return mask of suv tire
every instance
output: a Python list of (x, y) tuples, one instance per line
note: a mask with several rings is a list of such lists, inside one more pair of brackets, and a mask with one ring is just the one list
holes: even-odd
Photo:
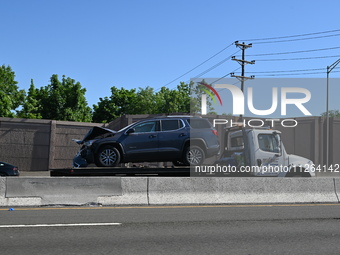
[(119, 164), (120, 160), (120, 153), (118, 149), (113, 146), (109, 145), (108, 145), (101, 147), (96, 155), (95, 160), (95, 162), (96, 166), (101, 167), (115, 167)]
[(194, 166), (198, 165), (202, 165), (205, 159), (205, 154), (203, 150), (198, 146), (187, 146), (184, 151), (184, 156), (183, 161), (184, 165), (190, 166), (190, 165)]

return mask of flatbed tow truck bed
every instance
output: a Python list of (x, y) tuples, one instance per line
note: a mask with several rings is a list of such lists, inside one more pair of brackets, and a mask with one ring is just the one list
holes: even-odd
[(70, 168), (50, 169), (50, 177), (61, 176), (118, 176), (116, 175), (123, 176), (135, 176), (147, 175), (170, 176), (190, 176), (190, 167), (150, 167), (146, 168), (140, 167), (128, 167), (130, 168), (124, 167), (85, 167), (81, 168)]

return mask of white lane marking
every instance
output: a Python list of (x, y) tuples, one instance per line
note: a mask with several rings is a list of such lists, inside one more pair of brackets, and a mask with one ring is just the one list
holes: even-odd
[(0, 225), (0, 228), (20, 228), (39, 227), (68, 227), (87, 226), (117, 226), (123, 224), (121, 223), (73, 223), (69, 224), (41, 224), (25, 225), (27, 224), (19, 225)]

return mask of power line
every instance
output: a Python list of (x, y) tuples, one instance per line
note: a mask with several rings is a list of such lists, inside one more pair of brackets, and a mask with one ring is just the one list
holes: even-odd
[[(261, 41), (259, 42), (255, 42), (256, 44), (273, 43), (294, 41), (315, 39), (322, 38), (331, 37), (340, 35), (340, 33), (328, 35), (322, 35), (323, 34), (339, 32), (340, 28), (335, 30), (332, 30), (320, 32), (302, 34), (286, 36), (275, 37), (267, 38), (260, 38), (244, 40), (239, 41)], [(325, 48), (285, 52), (267, 53), (247, 55), (250, 56), (266, 56), (277, 55), (292, 54), (312, 52), (331, 50), (339, 49), (340, 47), (332, 47), (328, 48)], [(233, 42), (226, 47), (216, 53), (198, 65), (164, 85), (167, 86), (172, 83), (188, 74), (204, 64), (224, 51), (234, 44)], [(319, 59), (326, 58), (339, 57), (340, 55), (335, 55), (331, 56), (323, 56), (309, 57), (293, 58), (271, 59), (259, 59), (255, 61), (283, 61), (298, 60)], [(313, 71), (318, 71), (323, 69), (307, 69), (303, 70), (280, 71), (260, 72), (254, 72), (257, 73), (267, 73), (267, 75), (271, 74), (272, 76), (280, 75), (274, 73), (279, 73), (282, 75), (296, 75), (300, 72)], [(198, 78), (202, 76), (221, 65), (231, 58), (234, 55), (240, 51), (238, 51), (214, 65), (208, 69), (193, 77), (194, 78)], [(303, 73), (306, 74), (310, 74), (323, 73), (321, 72), (314, 72), (310, 73)], [(224, 76), (217, 80), (217, 81), (224, 78), (230, 74)], [(301, 38), (297, 37), (305, 37), (307, 36), (311, 36), (313, 37)], [(285, 73), (289, 73), (292, 72), (296, 74), (282, 74)], [(322, 36), (312, 36), (314, 35), (320, 35)], [(289, 38), (295, 38), (293, 39), (287, 39)], [(280, 39), (286, 39), (284, 40), (278, 40)]]
[(332, 47), (328, 48), (315, 49), (305, 50), (297, 51), (285, 52), (269, 53), (253, 54), (247, 56), (264, 56), (275, 55), (292, 54), (301, 53), (312, 52), (319, 51), (330, 50), (339, 49), (340, 47)]
[(285, 38), (289, 38), (300, 37), (313, 35), (320, 34), (331, 33), (335, 32), (339, 32), (340, 30), (340, 29), (335, 29), (337, 30), (333, 30), (318, 32), (310, 33), (294, 35), (286, 36), (275, 37), (267, 38), (258, 38), (254, 39), (240, 40), (241, 41), (255, 41), (272, 40), (281, 39)]
[[(325, 72), (310, 72), (308, 73), (292, 73), (288, 74), (290, 73), (286, 74), (274, 74), (262, 75), (257, 75), (258, 78), (260, 76), (260, 77), (275, 76), (286, 76), (301, 75), (305, 75), (320, 74), (325, 74)], [(340, 71), (333, 71), (336, 72), (340, 72)]]
[(340, 34), (336, 34), (332, 35), (329, 35), (313, 37), (304, 38), (292, 39), (283, 40), (273, 41), (256, 42), (252, 44), (260, 44), (277, 43), (284, 42), (297, 41), (306, 40), (315, 39), (324, 38), (328, 37), (339, 36)]
[(216, 64), (203, 72), (192, 78), (198, 78), (203, 75), (207, 73), (216, 68), (228, 60), (230, 60), (232, 57), (233, 56), (241, 50), (239, 50), (237, 51), (221, 61)]
[[(323, 73), (324, 75), (326, 68), (315, 68), (311, 69), (307, 69), (291, 70), (284, 70), (266, 71), (253, 72), (251, 73), (258, 74), (257, 77), (269, 76), (281, 76), (286, 75), (284, 76), (291, 75), (297, 75), (314, 74), (318, 74)], [(338, 67), (334, 69), (340, 69), (340, 67)], [(336, 72), (340, 72), (340, 71), (334, 71)], [(316, 72), (311, 72), (314, 71)]]
[(179, 79), (183, 77), (194, 70), (201, 66), (207, 62), (221, 53), (227, 49), (235, 43), (232, 43), (230, 44), (226, 47), (221, 50), (204, 61), (198, 65), (188, 71), (176, 78), (164, 85), (164, 87), (165, 87)]
[[(228, 77), (226, 76), (230, 76), (230, 74), (235, 72), (239, 70), (240, 69), (242, 68), (240, 67), (237, 68), (231, 72), (225, 75), (220, 78), (219, 78), (216, 80), (210, 83), (211, 84), (215, 83), (222, 79)], [(196, 77), (190, 78), (193, 79), (197, 79), (200, 77), (198, 76)], [(186, 82), (188, 83), (191, 81), (189, 80)], [(174, 86), (173, 90), (175, 88)]]
[[(231, 73), (234, 73), (240, 69), (241, 69), (241, 65), (240, 67), (229, 73), (216, 80), (211, 83), (212, 84), (217, 82), (225, 78), (226, 78), (226, 77), (231, 75)], [(235, 83), (241, 82), (239, 81)]]
[(279, 59), (258, 59), (255, 61), (282, 61), (299, 60), (314, 59), (329, 58), (336, 57), (340, 57), (340, 55), (334, 55), (332, 56), (323, 56), (309, 57), (299, 58), (295, 58)]
[(257, 72), (258, 74), (263, 73), (278, 73), (293, 72), (297, 72), (312, 71), (316, 71), (325, 70), (325, 68), (316, 68), (312, 69), (308, 69), (292, 70), (285, 70), (271, 71), (267, 71), (253, 72), (251, 72), (256, 74)]

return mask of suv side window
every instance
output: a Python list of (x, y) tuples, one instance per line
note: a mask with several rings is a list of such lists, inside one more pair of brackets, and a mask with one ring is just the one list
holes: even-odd
[(161, 123), (162, 127), (162, 131), (166, 131), (177, 130), (183, 127), (183, 124), (181, 120), (173, 119), (169, 120), (162, 120)]
[(148, 121), (139, 124), (134, 127), (136, 133), (140, 133), (153, 132), (159, 131), (159, 121)]
[(197, 129), (211, 128), (211, 125), (209, 121), (205, 119), (188, 119), (187, 121), (192, 128)]

